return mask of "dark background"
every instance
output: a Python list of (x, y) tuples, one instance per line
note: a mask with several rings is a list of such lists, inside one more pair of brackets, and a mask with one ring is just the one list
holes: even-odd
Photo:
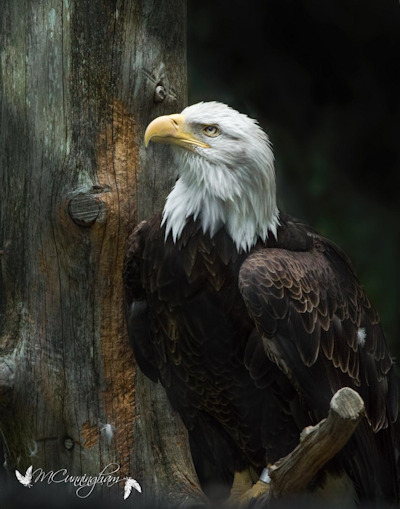
[(371, 300), (379, 310), (391, 351), (400, 358), (400, 269), (399, 203), (400, 141), (400, 0), (296, 0), (234, 1), (188, 0), (188, 37), (189, 103), (210, 100), (222, 101), (257, 119), (269, 135), (274, 147), (278, 180), (278, 202), (281, 209), (306, 221), (341, 246), (351, 258), (357, 273)]

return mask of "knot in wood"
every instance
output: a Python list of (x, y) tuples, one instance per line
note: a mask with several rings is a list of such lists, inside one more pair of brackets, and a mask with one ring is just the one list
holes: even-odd
[(159, 103), (164, 101), (167, 95), (167, 92), (164, 86), (159, 84), (159, 85), (156, 86), (153, 98), (154, 102)]
[(73, 221), (77, 224), (84, 227), (91, 227), (98, 217), (100, 213), (101, 209), (101, 202), (97, 197), (87, 193), (80, 193), (70, 200), (69, 205), (69, 213)]
[(74, 446), (74, 442), (72, 438), (70, 437), (66, 437), (64, 440), (64, 447), (68, 450), (72, 450)]

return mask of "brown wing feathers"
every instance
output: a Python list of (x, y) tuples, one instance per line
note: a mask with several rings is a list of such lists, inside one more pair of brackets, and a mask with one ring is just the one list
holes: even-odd
[[(340, 259), (340, 255), (330, 252), (328, 256), (337, 258), (335, 267), (324, 253), (316, 249), (303, 252), (293, 252), (278, 248), (259, 250), (248, 257), (240, 270), (239, 284), (246, 306), (260, 333), (273, 342), (292, 372), (292, 377), (300, 379), (313, 373), (306, 370), (318, 362), (323, 364), (333, 392), (343, 385), (354, 385), (366, 400), (367, 412), (375, 430), (387, 425), (386, 401), (388, 396), (386, 376), (392, 365), (377, 318), (350, 268)], [(390, 412), (390, 420), (397, 411), (394, 407)], [(304, 378), (309, 385), (311, 379)]]
[[(319, 239), (309, 251), (295, 252), (282, 249), (262, 249), (250, 255), (242, 265), (239, 276), (239, 286), (247, 308), (263, 340), (266, 351), (272, 359), (287, 375), (298, 394), (303, 405), (317, 421), (326, 416), (331, 395), (344, 385), (357, 389), (363, 398), (366, 406), (366, 414), (374, 432), (366, 421), (362, 422), (352, 439), (335, 460), (341, 464), (353, 480), (360, 498), (373, 499), (379, 493), (388, 499), (398, 500), (398, 484), (393, 445), (393, 429), (391, 425), (397, 418), (398, 406), (397, 382), (378, 317), (368, 301), (345, 257), (331, 244)], [(297, 425), (301, 426), (293, 410)]]
[[(266, 453), (269, 462), (286, 454), (296, 445), (299, 431), (305, 426), (326, 416), (332, 394), (341, 387), (350, 386), (359, 391), (365, 402), (367, 416), (375, 432), (384, 427), (397, 416), (397, 395), (392, 366), (377, 315), (369, 303), (344, 255), (334, 246), (299, 224), (289, 223), (282, 227), (275, 247), (258, 246), (251, 255), (237, 253), (229, 236), (222, 229), (212, 240), (202, 234), (199, 222), (189, 221), (176, 245), (170, 239), (165, 243), (159, 215), (137, 227), (128, 244), (124, 280), (126, 288), (128, 328), (138, 362), (142, 370), (154, 380), (160, 379), (166, 388), (172, 403), (179, 411), (190, 432), (191, 440), (206, 444), (198, 454), (204, 454), (218, 470), (226, 472), (244, 468), (248, 461), (262, 468)], [(378, 483), (390, 495), (394, 479), (382, 473), (391, 453), (390, 429), (379, 432), (376, 441), (366, 421), (342, 456), (343, 463), (365, 494), (373, 493), (374, 475), (380, 476)], [(371, 455), (382, 462), (381, 473), (370, 473)]]

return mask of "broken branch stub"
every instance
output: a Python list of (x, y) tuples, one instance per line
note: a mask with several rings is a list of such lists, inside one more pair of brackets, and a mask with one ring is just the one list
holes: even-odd
[(271, 479), (269, 498), (279, 498), (285, 495), (300, 493), (306, 490), (308, 484), (324, 465), (338, 453), (346, 444), (357, 427), (364, 414), (364, 402), (358, 393), (351, 388), (345, 387), (336, 392), (331, 401), (328, 417), (315, 426), (309, 426), (302, 431), (299, 445), (289, 454), (270, 467), (269, 472)]

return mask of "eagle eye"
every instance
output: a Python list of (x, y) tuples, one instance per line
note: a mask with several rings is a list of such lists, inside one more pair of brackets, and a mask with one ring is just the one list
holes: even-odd
[(210, 137), (215, 137), (219, 136), (220, 132), (220, 130), (217, 126), (213, 125), (208, 125), (203, 128), (204, 135), (205, 134)]

